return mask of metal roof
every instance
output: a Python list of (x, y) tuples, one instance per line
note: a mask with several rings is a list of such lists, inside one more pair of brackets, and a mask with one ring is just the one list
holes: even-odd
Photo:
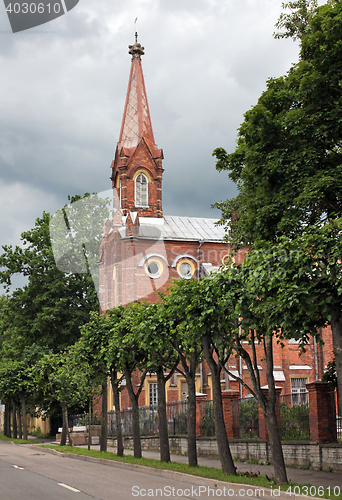
[(142, 217), (139, 218), (140, 228), (139, 234), (143, 236), (145, 225), (153, 226), (161, 232), (161, 237), (165, 240), (193, 240), (197, 241), (202, 240), (216, 242), (222, 242), (225, 235), (225, 230), (223, 226), (216, 226), (217, 219), (211, 218), (181, 217), (183, 216), (165, 216), (161, 219)]

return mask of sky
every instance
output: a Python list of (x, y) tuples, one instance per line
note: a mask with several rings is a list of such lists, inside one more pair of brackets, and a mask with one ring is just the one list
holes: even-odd
[(298, 58), (298, 44), (290, 40), (275, 40), (272, 36), (275, 24), (281, 12), (281, 0), (104, 0), (100, 2), (82, 0), (66, 14), (46, 24), (13, 34), (2, 1), (0, 10), (0, 245), (19, 245), (21, 232), (32, 228), (36, 219), (45, 211), (53, 213), (66, 203), (68, 195), (105, 191), (111, 187), (110, 168), (119, 136), (130, 67), (129, 44), (133, 44), (135, 28), (145, 51), (142, 61), (146, 87), (156, 143), (164, 151), (163, 200), (164, 214), (205, 217), (220, 217), (220, 211), (210, 209), (212, 203), (234, 197), (238, 192), (225, 173), (216, 172), (212, 151), (223, 146), (229, 153), (234, 151), (238, 128), (246, 111), (255, 105), (269, 78), (283, 75)]

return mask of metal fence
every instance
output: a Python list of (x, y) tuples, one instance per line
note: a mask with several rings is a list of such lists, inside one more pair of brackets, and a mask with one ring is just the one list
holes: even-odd
[(290, 394), (288, 395), (282, 395), (279, 397), (280, 401), (280, 411), (281, 417), (282, 437), (283, 440), (310, 440), (310, 416), (307, 394)]
[(196, 403), (197, 409), (197, 416), (198, 424), (200, 431), (200, 435), (208, 437), (215, 436), (214, 414), (213, 407), (213, 401), (208, 400), (206, 401), (199, 401)]
[(242, 438), (254, 439), (259, 437), (259, 427), (258, 408), (258, 404), (256, 400), (252, 397), (250, 398), (244, 398), (239, 400), (239, 420), (240, 428), (239, 437)]
[[(86, 413), (82, 414), (72, 415), (68, 416), (68, 422), (69, 428), (71, 428), (81, 426), (88, 426), (89, 424), (89, 413)], [(93, 415), (91, 419), (91, 425), (96, 425), (101, 423), (100, 419), (95, 415)]]
[[(187, 434), (187, 425), (188, 403), (187, 401), (178, 401), (166, 403), (166, 409), (168, 425), (168, 431), (169, 435)], [(143, 436), (159, 435), (157, 405), (151, 405), (149, 406), (139, 407), (139, 412), (140, 434)], [(121, 409), (121, 426), (123, 436), (130, 436), (133, 434), (132, 427), (132, 408), (128, 408), (124, 409)], [(108, 435), (112, 437), (116, 436), (117, 432), (115, 411), (108, 411)]]

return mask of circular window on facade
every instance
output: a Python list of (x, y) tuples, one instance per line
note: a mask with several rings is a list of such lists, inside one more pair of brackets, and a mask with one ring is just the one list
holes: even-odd
[(194, 263), (190, 260), (186, 259), (181, 259), (177, 265), (177, 271), (180, 277), (186, 279), (191, 279), (195, 272), (195, 267)]
[(147, 275), (151, 278), (156, 279), (154, 278), (159, 278), (163, 272), (163, 266), (160, 260), (159, 259), (151, 258), (153, 259), (148, 259), (145, 264), (145, 271)]

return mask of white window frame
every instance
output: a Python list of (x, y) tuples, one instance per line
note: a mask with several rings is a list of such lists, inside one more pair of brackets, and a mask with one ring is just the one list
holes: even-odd
[(158, 392), (157, 383), (155, 382), (149, 382), (149, 406), (156, 406), (158, 402)]
[[(308, 380), (306, 377), (292, 377), (291, 380), (291, 384), (292, 404), (293, 406), (297, 406), (303, 404), (307, 404), (308, 402), (308, 392), (306, 386), (306, 384)], [(305, 383), (303, 384), (297, 384), (293, 382), (299, 380), (305, 381)], [(298, 385), (298, 387), (294, 386)]]
[[(149, 198), (149, 181), (147, 175), (142, 172), (139, 172), (136, 177), (134, 183), (135, 181), (135, 206), (137, 207), (146, 208), (150, 205), (148, 204)], [(138, 193), (138, 185), (140, 190), (143, 183), (138, 182), (138, 179), (141, 177), (145, 178), (146, 182), (146, 192), (143, 196), (143, 193)], [(144, 195), (144, 200), (143, 198)]]

